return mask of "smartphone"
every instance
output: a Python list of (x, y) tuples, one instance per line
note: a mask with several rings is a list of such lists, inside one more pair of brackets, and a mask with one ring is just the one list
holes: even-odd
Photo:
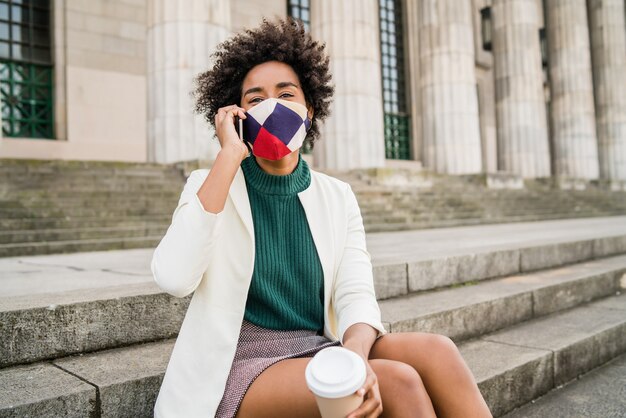
[(239, 137), (242, 141), (244, 140), (243, 135), (243, 121), (240, 117), (236, 116), (235, 117), (235, 129)]
[(244, 132), (243, 125), (243, 121), (240, 117), (236, 116), (235, 117), (235, 129), (239, 137), (239, 139), (243, 141), (247, 148), (250, 154), (252, 151), (250, 144), (243, 137), (243, 130)]

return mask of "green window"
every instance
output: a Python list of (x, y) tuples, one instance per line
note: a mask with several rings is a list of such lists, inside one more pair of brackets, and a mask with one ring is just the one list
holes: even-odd
[(51, 49), (50, 0), (29, 1), (25, 0), (0, 0), (0, 94), (2, 118), (2, 128), (4, 137), (53, 138), (53, 70)]
[(309, 31), (310, 27), (310, 7), (309, 0), (287, 0), (287, 15), (293, 17), (302, 21), (304, 25), (306, 30)]
[(385, 142), (386, 159), (411, 159), (410, 152), (410, 118), (407, 105), (403, 31), (402, 18), (402, 4), (400, 0), (379, 0), (382, 76)]

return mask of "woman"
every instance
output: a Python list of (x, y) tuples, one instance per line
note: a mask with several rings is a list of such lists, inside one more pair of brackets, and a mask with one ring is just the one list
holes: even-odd
[[(213, 68), (197, 76), (196, 109), (214, 125), (221, 148), (211, 169), (194, 170), (189, 176), (167, 232), (155, 250), (151, 266), (157, 285), (178, 298), (194, 293), (169, 362), (154, 410), (157, 417), (319, 417), (313, 394), (305, 387), (304, 370), (311, 357), (322, 348), (338, 344), (357, 353), (367, 362), (367, 380), (359, 392), (365, 400), (349, 417), (403, 416), (446, 417), (491, 417), (472, 375), (453, 342), (448, 337), (426, 333), (386, 334), (374, 293), (371, 263), (357, 200), (348, 184), (309, 169), (299, 152), (302, 139), (312, 145), (319, 135), (318, 125), (327, 115), (333, 91), (324, 45), (312, 40), (299, 22), (289, 19), (273, 23), (264, 20), (259, 28), (241, 33), (219, 45)], [(251, 123), (262, 113), (281, 130), (288, 119), (301, 125), (286, 146)], [(237, 117), (246, 122), (251, 147), (240, 140), (236, 128)]]

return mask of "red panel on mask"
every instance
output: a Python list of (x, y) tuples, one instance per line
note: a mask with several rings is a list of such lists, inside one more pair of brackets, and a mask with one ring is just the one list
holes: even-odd
[(253, 154), (259, 157), (274, 160), (278, 160), (292, 152), (282, 141), (270, 133), (262, 126), (253, 144)]

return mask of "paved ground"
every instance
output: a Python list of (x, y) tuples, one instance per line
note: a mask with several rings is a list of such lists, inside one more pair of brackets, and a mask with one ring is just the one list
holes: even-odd
[[(614, 217), (590, 218), (459, 227), (397, 232), (371, 233), (367, 235), (368, 249), (375, 265), (432, 258), (439, 255), (446, 256), (469, 251), (483, 252), (495, 248), (500, 250), (518, 246), (544, 244), (615, 235), (626, 234), (626, 216)], [(154, 249), (118, 250), (65, 254), (0, 258), (0, 299), (18, 296), (30, 296), (83, 289), (120, 288), (138, 286), (149, 286), (153, 284), (150, 263)]]
[(602, 418), (626, 418), (626, 353), (601, 367), (560, 388), (552, 391), (532, 403), (526, 405), (510, 413), (503, 418)]
[(441, 255), (447, 256), (465, 252), (469, 247), (478, 252), (495, 249), (502, 250), (522, 245), (531, 245), (564, 242), (594, 237), (618, 235), (626, 233), (626, 215), (617, 217), (606, 217), (515, 223), (428, 229), (424, 230), (376, 233), (368, 234), (368, 247), (374, 262), (382, 263), (398, 261), (411, 261), (430, 258)]

